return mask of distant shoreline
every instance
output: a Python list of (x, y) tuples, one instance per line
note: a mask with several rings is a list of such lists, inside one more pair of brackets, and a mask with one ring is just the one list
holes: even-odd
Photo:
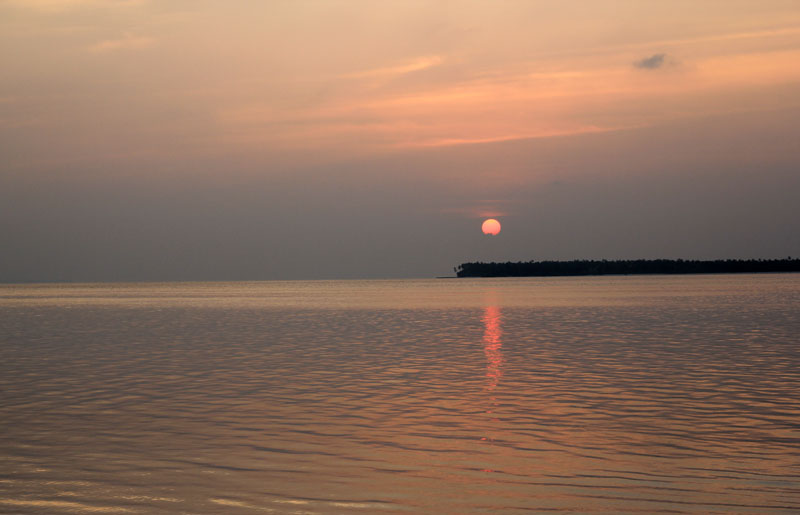
[(491, 263), (476, 262), (464, 263), (455, 268), (457, 278), (473, 277), (543, 277), (621, 275), (679, 275), (712, 274), (770, 273), (800, 272), (800, 259), (790, 259), (754, 260), (715, 260), (711, 261), (658, 259), (654, 260), (584, 260), (562, 261), (542, 261)]

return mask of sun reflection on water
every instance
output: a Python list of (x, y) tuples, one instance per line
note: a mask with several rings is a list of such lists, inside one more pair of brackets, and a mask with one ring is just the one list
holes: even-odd
[(501, 314), (499, 306), (486, 306), (482, 319), (485, 327), (483, 339), (483, 346), (487, 361), (487, 368), (486, 372), (487, 384), (487, 390), (495, 390), (502, 375), (503, 356), (501, 351), (502, 343)]

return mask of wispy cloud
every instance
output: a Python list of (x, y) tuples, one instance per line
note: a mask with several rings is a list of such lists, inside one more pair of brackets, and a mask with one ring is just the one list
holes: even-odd
[(342, 77), (347, 78), (375, 78), (388, 77), (402, 75), (430, 68), (440, 64), (445, 60), (440, 56), (423, 56), (402, 64), (393, 66), (376, 68), (347, 74)]
[(679, 39), (667, 39), (642, 43), (636, 46), (651, 46), (655, 45), (664, 46), (691, 45), (698, 43), (721, 42), (744, 40), (748, 40), (767, 39), (782, 36), (788, 36), (797, 35), (800, 31), (800, 26), (794, 25), (788, 26), (761, 30), (745, 31), (715, 34)]
[(152, 46), (155, 42), (154, 38), (143, 36), (137, 36), (130, 34), (126, 34), (121, 38), (102, 41), (90, 46), (88, 50), (93, 53), (108, 53), (123, 50), (133, 50), (145, 48)]
[(544, 130), (530, 133), (514, 134), (476, 138), (452, 138), (430, 139), (399, 145), (403, 147), (439, 147), (463, 145), (469, 145), (489, 143), (497, 143), (509, 141), (548, 138), (586, 134), (609, 132), (620, 130), (630, 129), (632, 127), (607, 127), (585, 126), (580, 126), (569, 129), (559, 130)]
[(21, 7), (38, 10), (38, 11), (53, 12), (66, 11), (71, 9), (89, 6), (106, 8), (113, 7), (122, 7), (136, 5), (140, 5), (146, 2), (146, 0), (116, 0), (112, 1), (100, 0), (6, 0), (11, 4)]
[(440, 208), (439, 212), (445, 214), (451, 214), (463, 216), (469, 218), (486, 218), (490, 217), (495, 218), (508, 216), (511, 214), (509, 210), (500, 208), (497, 206), (504, 206), (509, 207), (510, 201), (507, 199), (494, 199), (490, 200), (481, 200), (466, 206)]

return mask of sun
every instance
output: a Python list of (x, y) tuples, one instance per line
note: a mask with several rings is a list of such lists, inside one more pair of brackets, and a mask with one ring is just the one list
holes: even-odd
[(488, 219), (483, 222), (482, 227), (483, 234), (496, 235), (501, 231), (501, 224), (495, 219)]

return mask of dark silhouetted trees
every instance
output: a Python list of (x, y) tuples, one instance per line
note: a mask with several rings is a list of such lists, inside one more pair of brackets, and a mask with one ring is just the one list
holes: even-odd
[(788, 259), (747, 260), (716, 260), (712, 261), (659, 259), (655, 260), (613, 260), (535, 261), (523, 262), (487, 263), (479, 262), (462, 264), (455, 268), (457, 277), (529, 277), (605, 275), (663, 274), (709, 274), (800, 272), (800, 259)]

